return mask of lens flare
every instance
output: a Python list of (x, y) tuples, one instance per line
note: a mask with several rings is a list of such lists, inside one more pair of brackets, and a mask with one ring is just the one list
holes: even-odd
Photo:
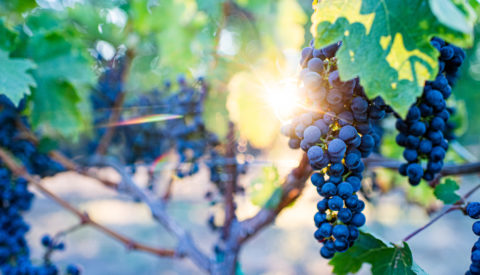
[(99, 127), (112, 127), (123, 126), (139, 124), (156, 122), (169, 120), (181, 118), (182, 117), (181, 115), (165, 114), (157, 114), (153, 115), (148, 115), (140, 117), (128, 119), (128, 120), (111, 123), (105, 124), (98, 126)]
[[(156, 171), (156, 170), (160, 170), (162, 166), (166, 164), (168, 159), (167, 156), (169, 154), (165, 153), (157, 157), (154, 161), (150, 166), (149, 168), (149, 172), (152, 173)], [(157, 168), (159, 169), (156, 169)]]
[(299, 89), (296, 78), (288, 78), (272, 83), (263, 83), (264, 88), (266, 92), (266, 98), (265, 99), (274, 112), (276, 117), (281, 121), (285, 121), (290, 119), (302, 106), (302, 102), (301, 98), (299, 94)]

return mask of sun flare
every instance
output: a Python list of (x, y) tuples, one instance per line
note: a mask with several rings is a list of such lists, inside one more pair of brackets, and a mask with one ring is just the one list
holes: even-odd
[(276, 82), (266, 83), (263, 84), (265, 91), (266, 100), (269, 106), (273, 111), (276, 117), (281, 121), (286, 121), (290, 119), (298, 110), (302, 106), (302, 102), (301, 98), (299, 94), (299, 88), (296, 78), (286, 78)]

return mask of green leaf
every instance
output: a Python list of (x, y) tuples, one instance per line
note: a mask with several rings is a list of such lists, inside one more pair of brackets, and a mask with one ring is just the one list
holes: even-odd
[[(472, 30), (464, 27), (465, 32), (460, 32), (442, 23), (431, 10), (427, 0), (407, 0), (403, 1), (393, 0), (330, 0), (319, 2), (315, 7), (315, 12), (312, 17), (313, 24), (312, 31), (316, 39), (315, 43), (317, 47), (324, 46), (333, 42), (342, 41), (343, 45), (337, 53), (338, 66), (341, 79), (345, 80), (352, 79), (358, 76), (367, 95), (371, 98), (382, 96), (400, 115), (405, 116), (410, 106), (422, 92), (425, 81), (434, 79), (438, 70), (438, 51), (433, 48), (429, 42), (432, 37), (436, 36), (461, 46), (466, 46), (472, 44)], [(456, 14), (472, 26), (473, 22), (472, 16), (462, 13)]]
[(468, 118), (467, 105), (465, 100), (454, 100), (450, 99), (450, 106), (455, 106), (455, 111), (450, 117), (449, 122), (455, 123), (455, 127), (454, 132), (457, 137), (459, 137), (465, 134), (469, 129), (470, 133), (474, 132), (470, 129), (469, 121)]
[(459, 186), (456, 181), (449, 178), (447, 178), (444, 182), (436, 186), (434, 193), (437, 198), (442, 201), (446, 204), (452, 204), (456, 202), (461, 198), (456, 192), (459, 188)]
[(265, 167), (262, 169), (262, 173), (260, 177), (252, 181), (251, 188), (251, 193), (250, 198), (252, 203), (255, 205), (272, 209), (276, 208), (280, 201), (282, 195), (282, 191), (280, 187), (280, 183), (278, 171), (276, 167), (273, 166), (269, 167)]
[(404, 177), (402, 182), (405, 189), (408, 200), (416, 203), (423, 206), (427, 207), (432, 205), (432, 204), (436, 202), (436, 197), (434, 194), (434, 190), (430, 187), (426, 181), (422, 181), (419, 185), (414, 188), (410, 188), (412, 187)]
[(412, 268), (413, 266), (413, 261), (411, 251), (407, 243), (403, 243), (403, 247), (398, 246), (381, 248), (377, 250), (373, 250), (369, 255), (368, 259), (372, 265), (371, 271), (373, 275), (398, 274), (416, 274)]
[(82, 116), (79, 107), (80, 100), (88, 97), (79, 94), (86, 91), (90, 86), (94, 84), (95, 76), (88, 60), (82, 53), (82, 48), (66, 39), (65, 34), (57, 31), (36, 34), (30, 38), (19, 53), (30, 57), (36, 62), (37, 68), (33, 74), (39, 87), (33, 91), (31, 99), (32, 101), (32, 116), (31, 114), (32, 125), (35, 129), (42, 128), (46, 128), (53, 131), (44, 131), (43, 133), (50, 135), (60, 134), (66, 136), (73, 137), (84, 129), (83, 119), (86, 117)]
[(371, 263), (371, 273), (375, 275), (406, 274), (426, 274), (418, 265), (413, 262), (412, 254), (408, 244), (404, 242), (402, 246), (387, 243), (377, 238), (371, 234), (360, 231), (360, 235), (351, 248), (343, 253), (337, 253), (329, 263), (334, 267), (333, 273), (340, 275), (358, 272), (364, 263)]
[(276, 187), (275, 189), (267, 201), (264, 205), (265, 208), (273, 210), (274, 209), (278, 206), (281, 201), (282, 195), (283, 195), (283, 191), (281, 187)]
[(14, 49), (15, 45), (15, 40), (17, 37), (17, 33), (14, 32), (6, 27), (4, 23), (3, 19), (0, 18), (0, 49), (6, 50), (7, 51), (11, 51)]
[(26, 59), (16, 58), (9, 58), (8, 53), (0, 49), (0, 94), (5, 94), (16, 106), (24, 96), (30, 94), (30, 87), (35, 87), (36, 83), (33, 77), (26, 71), (33, 69), (36, 65), (31, 61)]
[(0, 0), (0, 14), (3, 14), (6, 10), (7, 12), (12, 12), (21, 13), (33, 8), (37, 5), (35, 0)]
[(222, 10), (222, 4), (226, 1), (224, 0), (197, 0), (198, 9), (204, 12), (209, 15), (208, 16), (213, 18), (217, 20), (221, 14)]
[(38, 86), (34, 91), (32, 97), (33, 103), (31, 118), (33, 124), (37, 128), (41, 128), (45, 133), (54, 134), (58, 133), (64, 136), (72, 136), (78, 133), (82, 126), (82, 116), (80, 111), (77, 107), (77, 103), (79, 102), (79, 98), (75, 89), (70, 83), (53, 79), (37, 78)]
[(476, 17), (472, 7), (464, 2), (461, 6), (463, 9), (463, 11), (452, 2), (452, 0), (429, 0), (429, 4), (432, 11), (439, 21), (446, 26), (447, 26), (454, 30), (464, 33), (473, 33), (473, 28)]
[(364, 259), (368, 253), (372, 250), (381, 248), (386, 246), (386, 244), (369, 233), (365, 233), (361, 230), (359, 238), (355, 242), (354, 246), (348, 249), (347, 252), (341, 253), (337, 253), (334, 258), (328, 263), (334, 267), (333, 273), (340, 275), (342, 274), (355, 273), (359, 271), (364, 262), (367, 262)]
[(76, 85), (86, 85), (93, 84), (95, 79), (95, 75), (91, 69), (89, 63), (86, 58), (74, 52), (70, 52), (72, 53), (67, 53), (56, 56), (53, 56), (49, 59), (44, 60), (37, 63), (38, 68), (37, 73), (39, 77), (46, 78), (62, 79), (70, 82)]
[(38, 143), (37, 148), (39, 151), (43, 153), (47, 153), (55, 149), (57, 149), (58, 145), (58, 143), (56, 140), (46, 137), (42, 137)]

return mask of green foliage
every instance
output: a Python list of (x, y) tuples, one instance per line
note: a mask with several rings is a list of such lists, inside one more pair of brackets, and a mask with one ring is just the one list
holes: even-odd
[(56, 140), (46, 137), (39, 139), (39, 141), (37, 147), (40, 152), (44, 153), (48, 153), (58, 148), (58, 144)]
[(42, 30), (25, 42), (22, 49), (16, 53), (31, 58), (36, 62), (37, 68), (33, 74), (38, 84), (32, 95), (32, 113), (31, 118), (34, 128), (44, 128), (54, 130), (45, 132), (48, 134), (60, 134), (66, 136), (73, 136), (77, 134), (82, 130), (84, 125), (82, 113), (79, 109), (77, 105), (80, 101), (79, 93), (85, 92), (87, 88), (94, 84), (95, 78), (90, 62), (86, 59), (77, 45), (65, 40), (65, 34), (61, 33), (54, 29), (52, 31), (41, 28)]
[(61, 134), (65, 136), (72, 136), (78, 133), (82, 126), (82, 112), (76, 107), (80, 99), (71, 83), (64, 81), (58, 81), (54, 79), (42, 78), (37, 78), (37, 87), (33, 93), (32, 98), (33, 103), (31, 119), (34, 126), (48, 131), (44, 132), (52, 135)]
[(6, 27), (3, 20), (0, 17), (0, 38), (1, 36), (0, 43), (0, 49), (2, 49), (6, 51), (10, 51), (14, 49), (17, 36), (17, 34)]
[[(409, 200), (410, 201), (417, 202), (415, 203), (425, 206), (423, 207), (427, 207), (431, 205), (436, 201), (436, 196), (434, 195), (434, 191), (426, 181), (422, 181), (419, 185), (413, 188), (412, 187), (404, 177), (401, 178), (404, 187), (407, 191), (407, 196)], [(397, 174), (398, 176), (398, 171)]]
[[(480, 118), (480, 112), (477, 111), (480, 98), (480, 93), (476, 92), (476, 91), (480, 90), (480, 53), (479, 49), (480, 43), (480, 29), (477, 25), (475, 29), (475, 43), (473, 48), (467, 51), (467, 57), (463, 65), (459, 80), (454, 88), (453, 92), (455, 95), (456, 99), (462, 99), (465, 103), (464, 107), (458, 100), (455, 104), (461, 104), (456, 106), (458, 113), (451, 118), (457, 124), (461, 118), (460, 128), (456, 129), (455, 133), (460, 136), (461, 134), (460, 142), (466, 145), (478, 143), (478, 134), (480, 131), (480, 123), (472, 123)], [(468, 132), (464, 131), (468, 125)], [(463, 117), (466, 119), (461, 119)]]
[(226, 137), (228, 130), (228, 119), (229, 115), (225, 107), (226, 105), (226, 98), (228, 94), (226, 92), (214, 91), (210, 91), (206, 99), (205, 106), (205, 111), (203, 116), (205, 120), (205, 126), (220, 137)]
[(454, 180), (449, 178), (446, 178), (441, 184), (437, 185), (434, 191), (435, 196), (446, 204), (453, 204), (460, 200), (461, 197), (455, 192), (459, 189), (459, 187), (458, 183)]
[(473, 25), (476, 20), (476, 15), (471, 5), (464, 1), (440, 0), (429, 0), (429, 4), (431, 9), (433, 13), (441, 23), (450, 28), (459, 32), (468, 34), (473, 35)]
[[(35, 129), (49, 129), (43, 134), (73, 136), (79, 133), (85, 125), (78, 104), (81, 98), (87, 98), (86, 92), (94, 83), (96, 79), (91, 63), (86, 55), (87, 53), (86, 44), (79, 39), (75, 28), (69, 26), (63, 12), (39, 9), (30, 13), (24, 18), (25, 28), (6, 27), (2, 22), (0, 26), (0, 33), (6, 34), (0, 38), (0, 47), (11, 53), (0, 51), (0, 57), (2, 65), (0, 69), (0, 93), (5, 93), (16, 105), (26, 95), (30, 95), (29, 99), (31, 121)], [(36, 88), (30, 90), (29, 86)]]
[(251, 190), (250, 199), (253, 204), (259, 206), (264, 207), (269, 209), (273, 209), (277, 207), (281, 199), (282, 195), (282, 190), (280, 187), (280, 181), (278, 171), (274, 165), (269, 167), (265, 167), (262, 169), (262, 173), (260, 177), (252, 181), (251, 186)]
[[(348, 1), (344, 0), (320, 1), (316, 6), (316, 10), (312, 17), (313, 23), (312, 30), (316, 36), (316, 46), (323, 46), (340, 40), (344, 43), (337, 54), (340, 75), (341, 79), (351, 79), (358, 76), (367, 94), (370, 98), (381, 96), (401, 115), (405, 115), (409, 107), (422, 92), (424, 82), (435, 78), (438, 70), (438, 53), (429, 43), (430, 39), (435, 36), (440, 37), (452, 43), (462, 46), (470, 45), (472, 41), (472, 26), (475, 19), (473, 15), (464, 11), (472, 9), (465, 2), (462, 11), (449, 0), (443, 1), (450, 3), (447, 11), (446, 7), (440, 8), (436, 5), (430, 6), (426, 0), (410, 0), (406, 1), (386, 0), (365, 1), (359, 0)], [(460, 18), (452, 29), (452, 23), (445, 25), (443, 16), (447, 12), (451, 12)]]
[(35, 7), (36, 5), (36, 1), (34, 0), (0, 0), (0, 15), (5, 14), (17, 13), (21, 13), (29, 10)]
[(363, 264), (367, 263), (371, 265), (371, 273), (374, 275), (407, 274), (426, 274), (420, 267), (413, 262), (412, 254), (408, 244), (404, 242), (401, 247), (400, 245), (388, 244), (372, 235), (361, 231), (358, 239), (350, 249), (343, 253), (337, 253), (329, 263), (334, 267), (333, 272), (338, 275), (353, 273), (358, 272)]
[(31, 93), (30, 87), (35, 87), (36, 83), (32, 76), (26, 71), (28, 71), (34, 68), (35, 64), (29, 60), (25, 59), (17, 58), (9, 58), (8, 53), (0, 49), (0, 64), (2, 64), (0, 67), (0, 94), (4, 94), (11, 99), (14, 104), (18, 104), (23, 97)]
[(215, 20), (219, 18), (220, 18), (222, 11), (222, 4), (227, 0), (196, 0), (197, 5), (199, 10), (204, 12), (210, 17)]

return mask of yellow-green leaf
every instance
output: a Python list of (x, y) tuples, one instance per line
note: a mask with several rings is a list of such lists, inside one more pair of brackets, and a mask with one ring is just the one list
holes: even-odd
[[(445, 11), (439, 12), (437, 6), (433, 12), (428, 0), (330, 0), (318, 2), (315, 6), (315, 11), (312, 17), (312, 32), (316, 37), (316, 47), (323, 46), (333, 42), (342, 41), (343, 45), (337, 53), (338, 66), (341, 79), (346, 80), (359, 77), (367, 95), (371, 98), (381, 95), (400, 115), (405, 115), (411, 105), (422, 92), (425, 81), (434, 79), (438, 70), (438, 63), (437, 58), (439, 54), (430, 44), (431, 37), (437, 36), (460, 46), (472, 45), (472, 28), (474, 17), (466, 9), (460, 9), (449, 0), (443, 0), (449, 3), (456, 16), (461, 19), (457, 20), (458, 25), (445, 24), (443, 17), (439, 18)], [(466, 2), (462, 7), (469, 7)]]

